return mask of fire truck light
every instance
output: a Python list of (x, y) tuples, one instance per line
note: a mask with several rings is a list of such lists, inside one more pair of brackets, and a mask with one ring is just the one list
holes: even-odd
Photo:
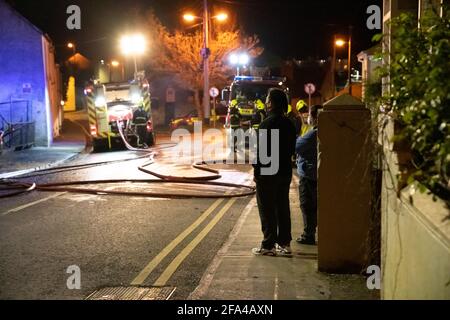
[(97, 134), (97, 130), (95, 125), (91, 125), (90, 128), (91, 135), (96, 136)]
[(105, 106), (106, 102), (105, 98), (103, 97), (97, 97), (95, 101), (95, 106), (97, 107), (101, 107)]
[(132, 102), (132, 103), (136, 104), (140, 102), (142, 99), (141, 95), (137, 93), (133, 93), (131, 98)]
[(249, 56), (246, 54), (241, 54), (239, 57), (239, 64), (243, 65), (247, 65), (249, 61)]

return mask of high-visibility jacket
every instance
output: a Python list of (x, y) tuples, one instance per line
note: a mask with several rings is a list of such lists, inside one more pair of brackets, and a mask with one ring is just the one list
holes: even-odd
[(231, 128), (235, 128), (240, 127), (240, 124), (241, 116), (237, 107), (237, 104), (233, 105), (233, 103), (230, 107), (229, 114), (230, 126)]
[(265, 110), (257, 109), (251, 120), (252, 128), (257, 129), (258, 129), (261, 123), (266, 117), (267, 116)]
[(307, 124), (303, 124), (301, 128), (300, 135), (301, 136), (303, 136), (313, 128), (313, 126)]

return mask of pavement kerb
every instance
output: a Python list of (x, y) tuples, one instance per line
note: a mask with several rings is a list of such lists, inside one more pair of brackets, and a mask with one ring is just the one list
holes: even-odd
[(84, 148), (71, 154), (64, 158), (49, 164), (38, 166), (33, 168), (15, 171), (0, 174), (0, 179), (5, 179), (27, 174), (35, 172), (40, 170), (47, 169), (59, 166), (78, 157), (80, 154), (84, 154), (89, 152), (92, 147), (89, 142), (85, 129), (78, 123), (76, 121), (68, 120), (79, 126), (82, 130), (85, 137), (85, 144)]
[(65, 158), (57, 161), (50, 164), (38, 166), (33, 168), (15, 171), (2, 174), (0, 174), (0, 179), (3, 179), (10, 178), (22, 175), (27, 174), (41, 170), (59, 166), (60, 165), (73, 159), (86, 151), (87, 147), (84, 148), (84, 149), (76, 153), (72, 154)]

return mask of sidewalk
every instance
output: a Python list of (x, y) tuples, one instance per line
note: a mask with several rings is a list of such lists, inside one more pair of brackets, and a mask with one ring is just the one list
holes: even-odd
[(5, 178), (10, 178), (19, 175), (29, 173), (34, 171), (59, 165), (74, 158), (86, 149), (86, 141), (85, 134), (80, 126), (66, 118), (63, 123), (63, 129), (61, 135), (55, 139), (50, 147), (31, 147), (33, 148), (17, 151), (9, 150), (3, 152), (0, 156), (0, 179)]
[(358, 275), (333, 275), (317, 272), (317, 246), (299, 245), (295, 240), (300, 234), (303, 227), (300, 213), (297, 187), (299, 178), (294, 177), (290, 192), (293, 238), (291, 245), (293, 252), (293, 257), (254, 256), (251, 252), (252, 247), (258, 247), (262, 238), (261, 227), (255, 198), (253, 198), (243, 213), (227, 241), (218, 253), (203, 276), (199, 285), (188, 299), (199, 300), (302, 300), (316, 299), (351, 300), (361, 299), (366, 300), (379, 299), (379, 292), (375, 290), (367, 290), (365, 277)]

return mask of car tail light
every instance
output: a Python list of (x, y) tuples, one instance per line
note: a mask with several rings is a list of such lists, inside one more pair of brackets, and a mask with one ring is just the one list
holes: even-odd
[(95, 125), (91, 125), (90, 127), (90, 131), (92, 136), (96, 136), (97, 134), (97, 129)]

